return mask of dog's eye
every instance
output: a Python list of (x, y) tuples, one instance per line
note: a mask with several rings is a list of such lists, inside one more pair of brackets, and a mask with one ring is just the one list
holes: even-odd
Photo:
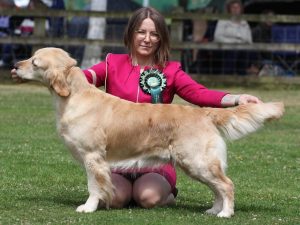
[(37, 64), (35, 59), (32, 60), (32, 65), (35, 67), (37, 67)]

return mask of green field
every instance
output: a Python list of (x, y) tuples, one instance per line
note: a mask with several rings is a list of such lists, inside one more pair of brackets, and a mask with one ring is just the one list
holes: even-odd
[[(91, 214), (80, 214), (75, 212), (76, 207), (84, 202), (87, 197), (86, 178), (85, 173), (71, 157), (56, 133), (53, 102), (46, 88), (30, 84), (20, 85), (0, 85), (0, 225), (13, 224), (116, 224), (165, 224), (176, 225), (205, 224), (234, 224), (238, 225), (253, 224), (262, 225), (273, 224), (300, 224), (300, 90), (288, 90), (268, 91), (248, 89), (228, 89), (233, 93), (247, 93), (256, 95), (267, 101), (284, 101), (286, 106), (286, 113), (280, 121), (272, 122), (256, 133), (237, 141), (228, 143), (228, 174), (235, 184), (235, 216), (229, 219), (216, 218), (203, 212), (212, 205), (213, 195), (207, 187), (192, 180), (178, 170), (178, 184), (179, 192), (176, 205), (169, 207), (154, 208), (149, 210), (138, 208), (128, 208), (120, 210), (99, 210)], [(185, 104), (182, 100), (176, 99), (176, 103)]]

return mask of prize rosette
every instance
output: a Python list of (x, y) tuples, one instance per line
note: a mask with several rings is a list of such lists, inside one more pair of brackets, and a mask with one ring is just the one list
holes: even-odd
[(161, 72), (157, 69), (148, 69), (150, 70), (146, 70), (140, 75), (140, 79), (139, 83), (144, 93), (151, 95), (152, 101), (152, 103), (162, 103), (162, 92), (166, 87), (166, 79), (163, 73)]

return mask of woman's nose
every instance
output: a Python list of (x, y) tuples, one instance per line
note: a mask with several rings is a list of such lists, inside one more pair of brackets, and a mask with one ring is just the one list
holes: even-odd
[(146, 33), (145, 36), (144, 41), (146, 42), (150, 42), (150, 33)]

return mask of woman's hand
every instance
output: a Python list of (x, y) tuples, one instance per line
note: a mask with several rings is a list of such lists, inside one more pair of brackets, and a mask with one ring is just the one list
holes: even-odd
[(262, 101), (258, 98), (255, 96), (250, 95), (246, 94), (236, 95), (228, 94), (224, 96), (221, 101), (221, 105), (224, 107), (229, 107), (246, 104), (251, 103), (262, 103)]
[(246, 94), (242, 94), (241, 96), (240, 94), (238, 101), (238, 105), (240, 105), (250, 103), (262, 103), (262, 102), (258, 97)]

